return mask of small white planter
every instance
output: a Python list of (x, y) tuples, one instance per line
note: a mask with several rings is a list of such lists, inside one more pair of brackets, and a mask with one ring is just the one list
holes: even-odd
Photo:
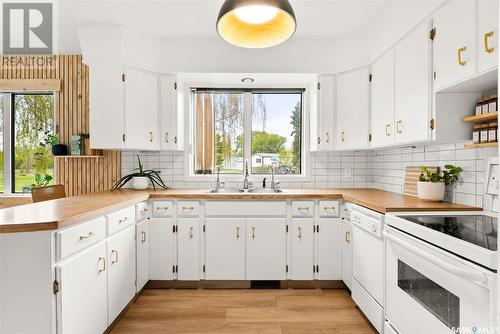
[(149, 188), (150, 180), (146, 177), (133, 177), (132, 182), (132, 188), (138, 190), (144, 190)]
[(443, 201), (445, 194), (445, 182), (425, 182), (417, 181), (417, 191), (419, 199), (430, 201)]

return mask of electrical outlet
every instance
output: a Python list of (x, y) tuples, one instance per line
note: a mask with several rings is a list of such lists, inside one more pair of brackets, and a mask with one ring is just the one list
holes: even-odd
[(352, 175), (353, 173), (352, 168), (343, 168), (343, 179), (346, 180), (352, 180), (353, 175)]

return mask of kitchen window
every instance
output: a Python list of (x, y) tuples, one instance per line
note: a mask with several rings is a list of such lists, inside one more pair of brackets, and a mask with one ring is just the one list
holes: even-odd
[(303, 171), (303, 89), (258, 89), (250, 90), (214, 89), (192, 89), (192, 99), (194, 127), (193, 151), (194, 167), (193, 173), (197, 175), (214, 174), (219, 168), (221, 173), (228, 174), (243, 174), (245, 161), (248, 161), (251, 174), (270, 174), (272, 168), (277, 174), (301, 176)]
[(47, 136), (54, 133), (54, 97), (52, 93), (35, 93), (0, 93), (0, 147), (1, 172), (0, 177), (0, 191), (5, 194), (16, 193), (30, 193), (31, 186), (35, 181), (35, 175), (40, 174), (42, 178), (46, 175), (54, 177), (54, 162), (50, 145), (45, 145), (44, 141)]

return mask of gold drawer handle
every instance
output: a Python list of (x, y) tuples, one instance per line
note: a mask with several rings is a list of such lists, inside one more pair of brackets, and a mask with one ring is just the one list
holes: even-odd
[[(118, 251), (116, 250), (112, 250), (111, 255), (111, 264), (117, 263), (119, 259), (118, 256)], [(115, 255), (113, 258), (113, 254)]]
[(341, 141), (344, 142), (345, 142), (345, 133), (343, 130), (341, 133)]
[(103, 264), (101, 268), (99, 268), (98, 273), (100, 273), (106, 271), (106, 262), (105, 258), (101, 257), (100, 256), (98, 262)]
[(350, 244), (350, 231), (346, 231), (345, 234), (345, 242), (349, 244)]
[(80, 241), (88, 239), (94, 236), (95, 234), (94, 232), (90, 232), (86, 235), (81, 235), (79, 238)]
[(153, 132), (149, 132), (149, 138), (150, 136), (149, 141), (152, 142), (153, 142)]
[(194, 207), (182, 207), (182, 211), (184, 212), (188, 212), (191, 213), (194, 209)]
[(300, 227), (298, 227), (298, 238), (301, 239), (302, 237), (302, 228)]
[(170, 133), (166, 132), (165, 137), (165, 142), (168, 143), (169, 143), (169, 139), (168, 138), (169, 134)]
[(467, 61), (462, 59), (462, 53), (466, 51), (468, 49), (465, 47), (463, 47), (458, 49), (458, 64), (462, 66), (465, 66), (467, 63)]
[(391, 126), (390, 124), (386, 124), (385, 127), (385, 134), (386, 136), (390, 136), (390, 134), (389, 130)]
[(252, 238), (255, 239), (255, 227), (252, 227)]
[(396, 123), (396, 130), (398, 134), (401, 134), (402, 132), (401, 128), (402, 122), (403, 121), (399, 120)]
[(298, 207), (299, 214), (300, 213), (302, 214), (309, 213), (309, 207)]
[(236, 227), (236, 236), (238, 240), (240, 237), (240, 227)]
[(330, 142), (330, 138), (329, 133), (326, 133), (326, 143), (329, 143)]
[(119, 220), (118, 223), (120, 224), (125, 222), (128, 221), (128, 217), (126, 217), (124, 218)]
[(489, 53), (493, 53), (495, 49), (494, 47), (489, 47), (488, 43), (490, 38), (494, 36), (494, 32), (492, 31), (491, 31), (484, 34), (484, 46), (485, 52)]
[(189, 232), (189, 239), (193, 239), (194, 236), (193, 233), (194, 228), (192, 227), (190, 227)]
[(324, 211), (327, 212), (331, 211), (335, 211), (337, 209), (333, 206), (331, 207), (324, 207)]
[(145, 231), (141, 231), (142, 238), (141, 243), (145, 244), (144, 243), (146, 242), (147, 238), (146, 233)]
[(157, 207), (156, 210), (157, 212), (162, 211), (167, 211), (168, 209), (168, 207)]

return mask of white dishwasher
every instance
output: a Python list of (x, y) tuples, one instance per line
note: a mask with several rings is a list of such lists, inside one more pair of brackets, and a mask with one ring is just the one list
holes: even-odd
[(381, 333), (383, 329), (384, 315), (383, 317), (384, 295), (384, 252), (383, 231), (384, 215), (357, 205), (352, 205), (351, 219), (353, 227), (353, 265), (352, 298), (377, 330)]

